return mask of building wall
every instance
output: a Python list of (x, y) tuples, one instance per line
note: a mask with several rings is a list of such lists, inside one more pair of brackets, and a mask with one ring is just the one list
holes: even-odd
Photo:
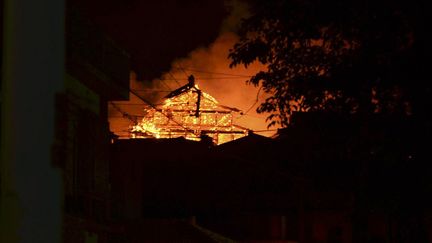
[[(109, 164), (108, 153), (110, 141), (110, 134), (106, 117), (107, 109), (105, 98), (89, 88), (71, 75), (67, 74), (65, 78), (65, 92), (57, 96), (56, 139), (54, 150), (54, 162), (62, 169), (65, 198), (64, 203), (65, 215), (70, 219), (64, 221), (64, 242), (86, 242), (90, 240), (103, 243), (103, 239), (108, 237), (110, 230), (106, 225), (110, 220), (110, 197)], [(93, 222), (94, 226), (89, 228), (89, 222)]]
[(108, 176), (108, 162), (106, 150), (107, 150), (109, 141), (107, 124), (102, 117), (99, 116), (100, 112), (99, 104), (100, 98), (98, 95), (87, 88), (72, 77), (67, 75), (66, 80), (66, 89), (65, 93), (58, 96), (57, 135), (57, 151), (59, 154), (57, 160), (60, 165), (63, 169), (65, 194), (67, 199), (73, 199), (72, 201), (66, 200), (66, 208), (72, 210), (73, 207), (77, 207), (76, 210), (82, 211), (83, 205), (79, 206), (80, 202), (71, 203), (83, 197), (89, 197), (87, 193), (93, 193), (99, 197), (104, 197), (108, 198), (109, 191)]

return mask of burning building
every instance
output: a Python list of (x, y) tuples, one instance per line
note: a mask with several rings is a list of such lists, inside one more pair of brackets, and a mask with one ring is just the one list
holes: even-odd
[(219, 104), (215, 98), (199, 89), (198, 85), (196, 84), (193, 76), (191, 75), (188, 80), (187, 84), (173, 91), (166, 96), (162, 104), (155, 106), (150, 106), (145, 109), (145, 114), (142, 120), (136, 124), (132, 126), (130, 131), (132, 138), (169, 138), (184, 137), (191, 140), (200, 140), (206, 138), (211, 138), (214, 144), (222, 144), (245, 136), (249, 133), (247, 128), (239, 126), (234, 123), (234, 115), (242, 112), (238, 109)]

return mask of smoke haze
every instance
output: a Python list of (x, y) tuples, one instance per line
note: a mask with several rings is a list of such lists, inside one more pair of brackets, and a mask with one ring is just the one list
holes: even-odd
[[(264, 136), (270, 136), (274, 134), (274, 131), (262, 132), (267, 129), (267, 124), (265, 120), (268, 114), (260, 114), (256, 113), (256, 109), (265, 99), (266, 95), (263, 91), (259, 92), (259, 88), (245, 83), (252, 76), (265, 67), (257, 63), (250, 64), (247, 69), (242, 66), (238, 66), (234, 68), (229, 68), (230, 61), (228, 58), (229, 51), (234, 45), (237, 42), (238, 38), (234, 31), (237, 29), (241, 19), (248, 16), (247, 5), (239, 0), (226, 1), (227, 7), (231, 13), (224, 22), (220, 34), (212, 44), (206, 47), (201, 47), (194, 50), (185, 58), (178, 59), (173, 62), (170, 71), (162, 75), (162, 77), (151, 82), (145, 82), (137, 81), (135, 73), (131, 73), (130, 86), (133, 91), (138, 94), (146, 100), (154, 104), (160, 103), (162, 98), (171, 91), (174, 90), (187, 83), (187, 79), (189, 75), (193, 75), (200, 89), (214, 97), (220, 104), (231, 107), (237, 108), (243, 111), (243, 115), (239, 114), (235, 116), (234, 122), (238, 125), (251, 129)], [(109, 104), (110, 129), (119, 135), (119, 131), (125, 132), (131, 123), (131, 119), (126, 119), (120, 110), (134, 116), (139, 117), (144, 115), (143, 108), (146, 103), (131, 93), (129, 101), (115, 102), (116, 108)]]

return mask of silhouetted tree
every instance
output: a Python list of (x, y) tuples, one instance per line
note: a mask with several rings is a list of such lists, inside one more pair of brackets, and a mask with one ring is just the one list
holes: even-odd
[(261, 85), (265, 91), (271, 95), (256, 111), (269, 113), (270, 126), (276, 123), (287, 125), (292, 111), (307, 110), (311, 111), (326, 110), (347, 113), (369, 114), (374, 112), (407, 114), (422, 113), (426, 109), (431, 91), (427, 76), (428, 68), (427, 62), (430, 49), (426, 36), (426, 23), (427, 9), (424, 1), (407, 1), (403, 3), (387, 0), (375, 1), (361, 0), (349, 1), (337, 0), (333, 1), (313, 0), (277, 0), (273, 1), (252, 1), (252, 16), (243, 21), (239, 34), (241, 38), (230, 52), (231, 66), (242, 65), (247, 66), (257, 60), (266, 66), (267, 70), (257, 73), (248, 82), (257, 86)]
[[(248, 82), (257, 86), (262, 86), (264, 91), (271, 95), (256, 111), (269, 113), (270, 126), (277, 123), (287, 126), (291, 115), (294, 111), (329, 111), (341, 114), (358, 114), (367, 118), (372, 113), (397, 115), (385, 121), (390, 122), (400, 115), (410, 115), (416, 121), (410, 126), (402, 126), (409, 130), (405, 134), (425, 134), (424, 137), (430, 137), (430, 126), (431, 84), (429, 76), (431, 48), (427, 25), (430, 11), (427, 1), (417, 0), (400, 2), (388, 0), (355, 0), (351, 1), (337, 0), (332, 1), (316, 0), (282, 0), (266, 1), (250, 0), (252, 15), (243, 21), (239, 34), (240, 39), (230, 52), (231, 66), (242, 65), (247, 66), (256, 61), (265, 65), (266, 69), (254, 75)], [(358, 145), (351, 148), (359, 151), (351, 159), (366, 168), (359, 170), (354, 193), (356, 200), (353, 216), (353, 238), (358, 242), (366, 242), (366, 215), (371, 208), (387, 209), (390, 218), (399, 225), (397, 242), (426, 242), (422, 222), (422, 211), (425, 206), (418, 199), (429, 194), (431, 182), (422, 171), (427, 171), (430, 146), (411, 135), (403, 135), (396, 129), (383, 136), (390, 141), (378, 141), (370, 134), (365, 134)], [(407, 226), (409, 220), (419, 225), (415, 230)], [(389, 125), (379, 126), (378, 132)], [(409, 143), (416, 144), (410, 148)], [(322, 158), (321, 152), (317, 157)]]

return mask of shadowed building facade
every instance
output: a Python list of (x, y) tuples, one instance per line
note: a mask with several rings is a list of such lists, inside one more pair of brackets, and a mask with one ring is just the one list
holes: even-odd
[(417, 140), (417, 136), (427, 136), (428, 126), (414, 126), (415, 122), (410, 118), (373, 116), (366, 120), (355, 117), (341, 117), (334, 114), (308, 113), (294, 115), (292, 125), (278, 132), (278, 136), (272, 139), (253, 134), (215, 147), (209, 147), (204, 144), (179, 138), (175, 139), (143, 139), (117, 140), (112, 145), (112, 167), (113, 203), (117, 217), (125, 219), (173, 218), (178, 219), (194, 218), (196, 224), (239, 242), (299, 242), (303, 243), (354, 242), (414, 242), (431, 242), (432, 223), (427, 183), (429, 183), (426, 145)]
[(64, 92), (58, 94), (56, 98), (56, 137), (53, 149), (53, 163), (61, 169), (63, 177), (64, 203), (63, 232), (63, 242), (108, 242), (119, 229), (115, 227), (111, 218), (111, 213), (109, 173), (109, 158), (108, 153), (111, 136), (107, 119), (107, 102), (113, 100), (128, 100), (129, 56), (108, 37), (86, 19), (82, 17), (71, 7), (67, 12), (66, 19), (66, 72), (64, 82)]

